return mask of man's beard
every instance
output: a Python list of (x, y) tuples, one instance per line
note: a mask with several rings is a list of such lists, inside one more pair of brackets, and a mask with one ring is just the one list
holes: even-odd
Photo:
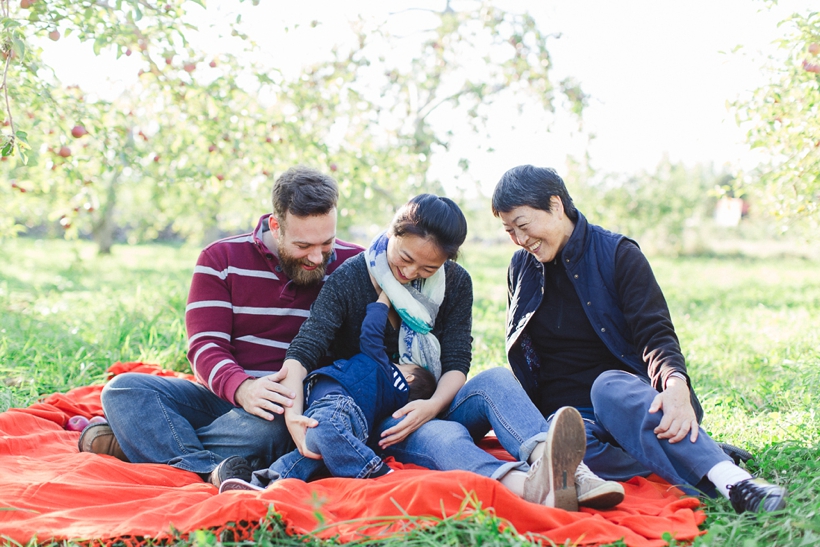
[(279, 263), (282, 270), (296, 285), (311, 285), (319, 282), (324, 278), (328, 262), (333, 252), (322, 253), (323, 258), (322, 263), (312, 270), (304, 270), (301, 265), (314, 266), (314, 263), (305, 258), (295, 258), (282, 249), (279, 249)]

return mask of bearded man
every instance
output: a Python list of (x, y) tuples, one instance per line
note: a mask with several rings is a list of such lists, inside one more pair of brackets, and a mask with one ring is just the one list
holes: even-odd
[(300, 329), (327, 276), (343, 262), (361, 252), (362, 248), (336, 239), (337, 183), (329, 176), (305, 167), (294, 167), (275, 180), (272, 195), (273, 213), (262, 216), (253, 232), (217, 241), (202, 250), (195, 268), (186, 309), (186, 323), (189, 345), (188, 357), (197, 382), (135, 373), (116, 376), (104, 387), (101, 397), (108, 424), (90, 425), (80, 437), (80, 450), (111, 455), (135, 463), (163, 463), (193, 472), (217, 486), (228, 478), (250, 479), (252, 470), (265, 466), (294, 448), (282, 415), (295, 394), (281, 383), (287, 372), (282, 367), (287, 348)]

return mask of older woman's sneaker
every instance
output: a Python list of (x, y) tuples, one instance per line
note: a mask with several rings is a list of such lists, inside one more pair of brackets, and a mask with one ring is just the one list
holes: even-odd
[(580, 506), (598, 509), (609, 509), (622, 502), (624, 498), (625, 494), (623, 486), (619, 482), (613, 481), (605, 481), (596, 475), (582, 462), (578, 466), (575, 476), (575, 480), (578, 502)]
[(586, 444), (586, 433), (580, 413), (574, 407), (561, 407), (556, 411), (547, 434), (542, 455), (532, 464), (524, 482), (523, 497), (527, 501), (570, 511), (578, 511), (578, 502), (575, 482), (576, 470), (584, 455)]
[(787, 491), (782, 487), (772, 484), (761, 478), (750, 478), (728, 486), (730, 502), (737, 513), (752, 512), (769, 512), (783, 509), (786, 505), (785, 499)]

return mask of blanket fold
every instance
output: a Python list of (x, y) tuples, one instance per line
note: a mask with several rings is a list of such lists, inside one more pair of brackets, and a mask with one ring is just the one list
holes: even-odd
[[(196, 474), (158, 464), (128, 464), (111, 457), (77, 452), (78, 433), (64, 430), (67, 419), (74, 415), (94, 416), (102, 414), (99, 396), (102, 386), (86, 386), (48, 397), (26, 409), (12, 409), (0, 414), (0, 538), (25, 544), (33, 538), (40, 542), (65, 539), (114, 541), (128, 538), (127, 545), (143, 543), (133, 538), (169, 538), (199, 529), (224, 529), (227, 523), (247, 521), (250, 529), (268, 514), (269, 506), (280, 515), (289, 532), (301, 534), (316, 532), (322, 539), (336, 536), (345, 543), (364, 537), (401, 533), (403, 511), (412, 516), (448, 517), (469, 514), (475, 504), (494, 513), (520, 533), (532, 533), (562, 545), (567, 539), (580, 545), (598, 545), (623, 539), (627, 546), (660, 547), (667, 532), (680, 541), (690, 540), (704, 532), (698, 529), (705, 519), (697, 499), (682, 497), (682, 492), (657, 478), (635, 478), (624, 484), (627, 499), (610, 512), (584, 509), (579, 514), (535, 505), (517, 498), (496, 481), (464, 471), (437, 472), (389, 461), (397, 472), (375, 479), (324, 479), (309, 483), (286, 479), (262, 492), (229, 492), (219, 495), (215, 486), (202, 482)], [(110, 368), (114, 374), (128, 371), (183, 376), (140, 363), (118, 363)], [(511, 459), (494, 440), (487, 440), (485, 449), (505, 459)], [(474, 503), (463, 502), (469, 493)]]

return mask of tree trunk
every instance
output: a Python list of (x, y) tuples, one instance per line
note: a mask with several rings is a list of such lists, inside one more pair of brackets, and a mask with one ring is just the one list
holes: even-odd
[(98, 221), (94, 223), (92, 230), (92, 238), (98, 246), (98, 254), (103, 255), (110, 255), (113, 244), (113, 237), (116, 226), (114, 220), (114, 211), (116, 206), (117, 196), (117, 189), (119, 181), (119, 173), (115, 173), (109, 183), (106, 194), (106, 200), (101, 209), (101, 215)]

